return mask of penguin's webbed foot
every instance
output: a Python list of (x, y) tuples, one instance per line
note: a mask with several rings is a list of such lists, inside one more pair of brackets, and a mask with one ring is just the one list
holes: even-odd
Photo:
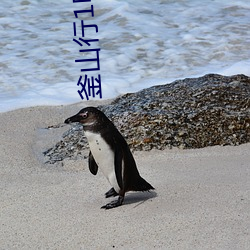
[(101, 207), (103, 209), (109, 209), (117, 207), (122, 205), (124, 198), (125, 197), (119, 196), (118, 200), (113, 201)]
[(116, 189), (112, 188), (107, 192), (106, 191), (105, 196), (106, 198), (113, 197), (117, 196), (119, 194), (114, 190)]

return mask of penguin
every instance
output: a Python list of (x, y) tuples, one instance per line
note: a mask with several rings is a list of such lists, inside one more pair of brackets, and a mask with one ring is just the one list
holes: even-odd
[(88, 163), (90, 172), (94, 175), (96, 175), (99, 168), (103, 173), (112, 187), (109, 191), (105, 193), (105, 198), (118, 196), (118, 199), (111, 202), (101, 207), (104, 209), (111, 209), (122, 205), (125, 197), (125, 193), (129, 191), (147, 191), (155, 189), (148, 182), (141, 177), (137, 168), (136, 163), (127, 143), (124, 138), (114, 125), (103, 112), (94, 107), (86, 107), (81, 110), (75, 115), (66, 119), (65, 122), (67, 124), (79, 122), (82, 126), (90, 148)]

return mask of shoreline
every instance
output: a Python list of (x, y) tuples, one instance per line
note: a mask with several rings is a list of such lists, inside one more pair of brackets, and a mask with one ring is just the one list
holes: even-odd
[[(107, 202), (103, 195), (110, 187), (101, 172), (94, 176), (88, 170), (87, 159), (79, 160), (65, 160), (63, 165), (44, 165), (37, 157), (45, 148), (57, 141), (66, 127), (55, 130), (48, 130), (47, 137), (42, 133), (38, 136), (40, 131), (48, 126), (61, 123), (68, 117), (78, 111), (85, 104), (81, 102), (73, 105), (63, 106), (44, 106), (20, 109), (0, 114), (1, 140), (0, 161), (1, 213), (0, 246), (4, 249), (109, 249), (113, 248), (124, 249), (152, 248), (161, 249), (246, 249), (250, 241), (249, 226), (250, 216), (249, 181), (250, 143), (234, 146), (217, 146), (198, 149), (170, 149), (133, 152), (142, 177), (149, 181), (156, 188), (155, 192), (145, 193), (128, 193), (125, 197), (125, 203), (121, 207), (105, 211), (99, 208)], [(101, 103), (94, 101), (87, 104), (97, 106)]]

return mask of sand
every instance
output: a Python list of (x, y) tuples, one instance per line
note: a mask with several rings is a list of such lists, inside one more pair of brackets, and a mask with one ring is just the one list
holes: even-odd
[(85, 104), (81, 103), (67, 106), (26, 108), (0, 114), (1, 141), (0, 160), (0, 249), (160, 249), (250, 249), (250, 143), (238, 146), (217, 146), (209, 148), (190, 150), (182, 150), (176, 149), (160, 151), (154, 150), (147, 152), (133, 152), (141, 175), (156, 188), (155, 192), (135, 193), (127, 193), (123, 206), (109, 210), (99, 209), (111, 199), (104, 199), (104, 193), (111, 187), (100, 171), (95, 177), (88, 170), (87, 160), (65, 160), (63, 164), (51, 165), (43, 164), (42, 151), (55, 144), (69, 127), (47, 130), (47, 126), (61, 123), (68, 117), (76, 113)]

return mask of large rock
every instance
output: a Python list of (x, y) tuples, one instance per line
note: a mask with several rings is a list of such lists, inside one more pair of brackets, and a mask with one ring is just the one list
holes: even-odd
[[(192, 148), (198, 148), (216, 145), (238, 145), (250, 141), (250, 78), (243, 75), (238, 75), (227, 77), (219, 75), (210, 74), (197, 78), (189, 78), (182, 80), (178, 80), (170, 84), (155, 86), (145, 89), (136, 93), (126, 94), (117, 98), (109, 105), (99, 107), (114, 123), (126, 139), (131, 148), (135, 150), (150, 150), (153, 148), (162, 150), (166, 148), (177, 147), (185, 149)], [(58, 142), (54, 147), (46, 151), (45, 155), (49, 157), (49, 162), (54, 162), (58, 159), (71, 158), (81, 155), (82, 149), (87, 147), (86, 141), (81, 126), (77, 125), (64, 134), (62, 141)]]

